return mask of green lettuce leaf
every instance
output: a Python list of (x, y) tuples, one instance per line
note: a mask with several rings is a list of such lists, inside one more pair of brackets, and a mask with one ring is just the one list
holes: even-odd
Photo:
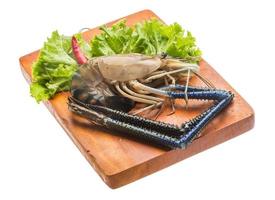
[(40, 51), (38, 59), (33, 65), (32, 71), (32, 75), (33, 81), (30, 88), (30, 92), (33, 97), (39, 102), (51, 98), (56, 92), (62, 91), (69, 90), (71, 82), (72, 76), (77, 68), (77, 63), (71, 55), (71, 37), (68, 37), (61, 35), (56, 31), (52, 33), (50, 38), (45, 42), (43, 47)]
[(175, 23), (170, 25), (166, 25), (160, 21), (156, 19), (151, 19), (137, 24), (132, 28), (127, 26), (124, 20), (120, 21), (112, 26), (111, 27), (101, 26), (102, 33), (94, 37), (91, 41), (91, 52), (92, 56), (99, 56), (117, 54), (136, 53), (140, 53), (148, 55), (153, 55), (160, 54), (164, 52), (173, 57), (178, 57), (183, 59), (189, 62), (198, 62), (201, 57), (201, 52), (197, 46), (195, 39), (190, 32), (183, 29), (179, 24)]
[(99, 27), (102, 32), (102, 33), (94, 37), (91, 41), (92, 56), (94, 57), (108, 55), (116, 54), (127, 53), (131, 51), (131, 49), (129, 49), (129, 44), (131, 40), (133, 29), (125, 25), (125, 20), (124, 20), (115, 24), (111, 27), (109, 28), (105, 26)]

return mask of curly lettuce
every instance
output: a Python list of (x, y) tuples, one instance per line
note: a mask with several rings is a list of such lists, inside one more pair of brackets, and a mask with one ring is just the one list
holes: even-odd
[[(39, 54), (38, 59), (32, 66), (32, 83), (30, 87), (30, 93), (36, 100), (38, 102), (49, 99), (54, 96), (57, 92), (70, 90), (72, 76), (77, 69), (77, 63), (72, 54), (71, 45), (71, 37), (61, 35), (55, 30), (45, 43)], [(91, 48), (89, 44), (83, 40), (81, 34), (76, 34), (75, 36), (79, 43), (81, 49), (89, 59), (91, 56)]]
[(156, 19), (151, 19), (137, 24), (132, 28), (127, 26), (124, 20), (120, 21), (112, 26), (110, 27), (103, 26), (99, 29), (103, 32), (101, 34), (94, 37), (91, 41), (91, 50), (92, 56), (99, 56), (117, 54), (136, 53), (140, 53), (148, 55), (153, 55), (160, 54), (164, 52), (173, 57), (177, 57), (185, 60), (188, 62), (198, 62), (201, 57), (201, 53), (200, 49), (196, 45), (196, 41), (190, 32), (185, 30), (177, 23), (166, 25), (160, 21)]
[(30, 87), (31, 94), (38, 102), (49, 99), (54, 96), (57, 92), (69, 90), (72, 77), (77, 68), (77, 63), (74, 59), (70, 54), (71, 48), (71, 37), (68, 37), (61, 35), (55, 30), (45, 43), (39, 54), (38, 59), (33, 65), (32, 72), (32, 79), (33, 81)]
[[(155, 55), (164, 52), (173, 57), (181, 58), (187, 62), (198, 62), (201, 57), (201, 51), (196, 45), (195, 39), (190, 32), (183, 29), (179, 24), (175, 23), (170, 25), (166, 25), (157, 19), (152, 19), (135, 24), (133, 27), (126, 26), (126, 20), (122, 20), (110, 27), (104, 26), (100, 27), (101, 33), (93, 38), (89, 43), (85, 42), (80, 33), (75, 35), (77, 39), (81, 49), (87, 58), (110, 55), (116, 54), (139, 53), (149, 55)], [(40, 51), (37, 61), (33, 64), (32, 73), (32, 77), (33, 81), (30, 87), (31, 94), (38, 102), (50, 99), (57, 93), (61, 91), (66, 91), (70, 89), (72, 76), (77, 69), (77, 62), (72, 54), (71, 45), (71, 37), (61, 35), (55, 30), (44, 44), (43, 48)]]

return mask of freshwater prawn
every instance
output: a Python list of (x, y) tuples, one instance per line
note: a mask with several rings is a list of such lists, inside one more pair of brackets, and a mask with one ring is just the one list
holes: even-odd
[[(128, 54), (104, 56), (87, 59), (81, 51), (76, 40), (73, 36), (72, 41), (72, 49), (79, 66), (79, 71), (73, 76), (71, 91), (72, 95), (69, 99), (68, 105), (70, 110), (77, 114), (87, 118), (95, 124), (149, 141), (172, 149), (179, 148), (184, 148), (196, 138), (204, 127), (219, 113), (230, 103), (234, 96), (231, 92), (213, 88), (210, 82), (205, 79), (202, 80), (211, 87), (205, 88), (200, 88), (188, 86), (190, 77), (197, 75), (198, 77), (199, 65), (195, 63), (185, 63), (180, 59), (172, 58), (165, 54), (151, 56), (139, 54)], [(173, 101), (178, 98), (182, 99), (213, 100), (214, 104), (198, 116), (184, 123), (180, 126), (177, 126), (137, 116), (129, 113), (135, 106), (136, 103), (142, 103), (148, 105), (133, 114), (136, 114), (155, 107), (162, 106), (167, 98)], [(183, 85), (179, 84), (180, 80), (185, 80), (187, 84)]]

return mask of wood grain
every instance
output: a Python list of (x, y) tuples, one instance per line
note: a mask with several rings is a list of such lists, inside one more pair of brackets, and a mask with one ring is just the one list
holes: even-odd
[[(201, 74), (212, 81), (216, 87), (230, 90), (235, 93), (235, 98), (228, 108), (211, 122), (204, 130), (201, 136), (197, 139), (185, 150), (174, 150), (168, 151), (155, 146), (151, 146), (136, 140), (133, 140), (124, 136), (89, 124), (86, 120), (76, 116), (69, 111), (66, 104), (69, 93), (64, 91), (45, 103), (47, 107), (56, 119), (64, 129), (105, 183), (112, 188), (117, 188), (141, 178), (164, 168), (198, 153), (241, 134), (252, 128), (254, 124), (254, 113), (251, 107), (208, 63), (203, 60), (200, 62)], [(208, 106), (210, 102), (201, 102), (191, 101), (188, 109), (186, 110), (182, 101), (177, 101), (177, 110), (175, 114), (167, 116), (168, 109), (160, 116), (158, 120), (176, 124), (180, 124), (185, 121), (198, 114)], [(29, 83), (31, 80), (31, 67), (33, 62), (37, 59), (38, 51), (36, 51), (20, 58), (21, 69), (25, 78)], [(144, 10), (126, 17), (128, 26), (140, 21), (148, 19), (153, 17), (158, 18), (151, 10)], [(88, 40), (99, 33), (99, 29), (97, 28), (83, 33), (85, 39)], [(204, 85), (198, 79), (192, 78), (191, 85)], [(107, 24), (111, 26), (115, 21)]]

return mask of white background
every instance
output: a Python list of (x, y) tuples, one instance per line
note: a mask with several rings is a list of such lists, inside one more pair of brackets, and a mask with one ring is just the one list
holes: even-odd
[[(74, 1), (13, 1), (9, 0), (0, 2), (0, 59), (0, 83), (1, 90), (0, 119), (0, 199), (67, 199), (161, 199), (274, 199), (275, 180), (274, 147), (275, 138), (274, 125), (275, 79), (274, 75), (275, 33), (275, 7), (270, 0), (252, 1), (216, 1), (212, 0), (204, 1), (143, 0), (84, 1), (80, 0)], [(256, 121), (255, 128), (243, 135), (183, 161), (161, 171), (116, 190), (109, 189), (101, 180), (51, 115), (42, 104), (37, 104), (29, 95), (29, 88), (21, 74), (18, 61), (19, 57), (40, 48), (47, 37), (55, 29), (64, 34), (71, 35), (83, 27), (94, 27), (143, 9), (151, 9), (167, 23), (178, 22), (196, 36), (199, 46), (204, 52), (203, 56), (251, 105), (254, 109), (256, 114)]]

